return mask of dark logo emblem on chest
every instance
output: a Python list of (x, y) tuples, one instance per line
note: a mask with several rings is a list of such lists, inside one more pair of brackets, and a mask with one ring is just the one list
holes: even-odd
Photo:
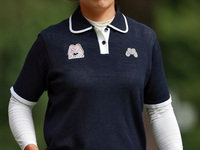
[(79, 43), (75, 45), (71, 44), (69, 47), (68, 52), (68, 59), (73, 59), (84, 58), (84, 51), (81, 45)]

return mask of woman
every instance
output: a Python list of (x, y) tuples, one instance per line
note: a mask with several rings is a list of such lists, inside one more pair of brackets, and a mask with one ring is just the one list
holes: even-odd
[(44, 134), (47, 145), (47, 150), (146, 150), (146, 143), (144, 129), (142, 118), (143, 104), (146, 106), (158, 146), (163, 150), (182, 150), (182, 143), (179, 128), (171, 105), (171, 101), (167, 86), (163, 68), (161, 54), (158, 41), (154, 32), (149, 28), (123, 15), (115, 5), (115, 0), (80, 0), (80, 5), (70, 18), (56, 25), (50, 27), (41, 32), (32, 47), (28, 55), (23, 68), (15, 84), (11, 89), (11, 97), (9, 107), (9, 116), (10, 126), (14, 136), (22, 149), (29, 150), (38, 150), (31, 112), (32, 108), (37, 102), (43, 91), (48, 90), (49, 101), (45, 119)]

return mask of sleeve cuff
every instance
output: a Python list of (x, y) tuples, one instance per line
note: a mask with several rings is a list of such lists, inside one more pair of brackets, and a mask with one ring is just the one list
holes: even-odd
[(16, 99), (22, 103), (30, 106), (34, 106), (37, 102), (32, 102), (23, 98), (20, 96), (15, 92), (13, 87), (11, 87), (10, 90), (11, 93)]
[(156, 104), (145, 104), (145, 107), (148, 108), (157, 108), (164, 107), (170, 104), (171, 104), (172, 101), (171, 96), (170, 94), (170, 98), (164, 102)]

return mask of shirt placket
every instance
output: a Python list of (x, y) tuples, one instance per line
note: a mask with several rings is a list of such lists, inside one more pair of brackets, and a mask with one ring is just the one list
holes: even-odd
[(97, 27), (93, 28), (95, 29), (97, 36), (100, 49), (100, 54), (109, 54), (109, 40), (110, 32), (110, 28), (106, 27)]

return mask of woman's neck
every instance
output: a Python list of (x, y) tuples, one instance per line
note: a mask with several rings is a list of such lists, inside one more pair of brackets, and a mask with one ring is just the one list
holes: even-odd
[(111, 19), (115, 17), (116, 11), (115, 13), (115, 8), (112, 4), (111, 6), (104, 9), (91, 9), (87, 7), (86, 7), (83, 5), (81, 5), (81, 10), (83, 15), (87, 18), (93, 21), (98, 22), (106, 21)]

